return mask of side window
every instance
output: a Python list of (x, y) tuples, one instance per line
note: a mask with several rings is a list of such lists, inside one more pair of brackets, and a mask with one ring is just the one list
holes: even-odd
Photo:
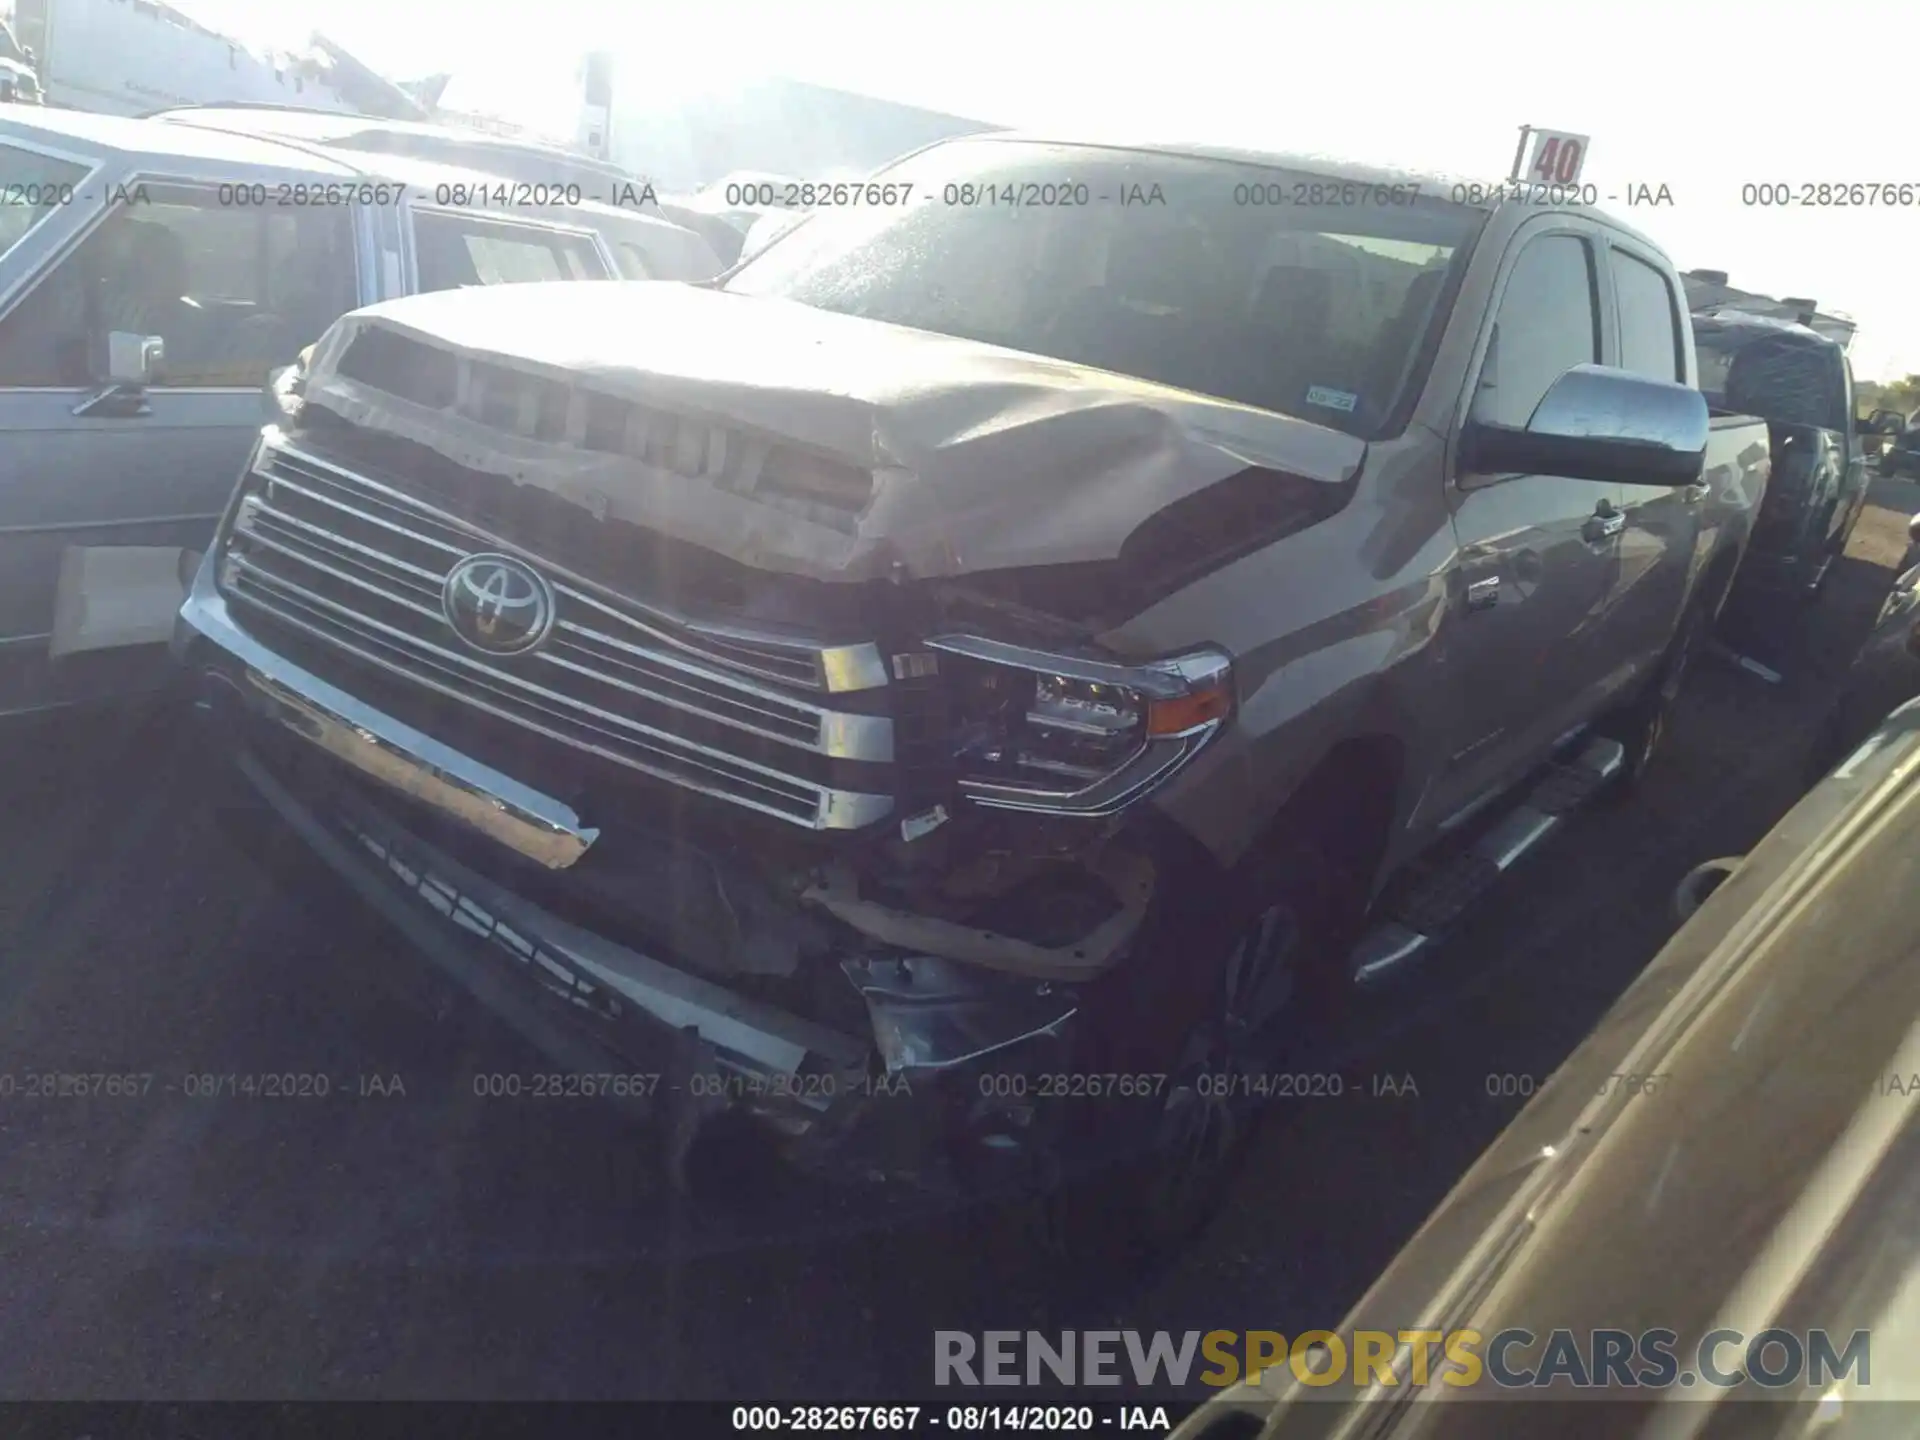
[(1672, 290), (1665, 276), (1657, 268), (1618, 250), (1611, 250), (1610, 263), (1616, 294), (1619, 326), (1620, 368), (1647, 378), (1672, 382), (1685, 380), (1677, 315)]
[(423, 293), (497, 284), (611, 278), (593, 242), (586, 236), (497, 220), (418, 210), (414, 222), (419, 289)]
[(116, 330), (161, 337), (165, 345), (155, 384), (174, 387), (255, 387), (320, 336), (331, 322), (357, 305), (350, 212), (342, 207), (281, 210), (215, 204), (213, 195), (168, 190), (167, 197), (122, 205), (0, 321), (0, 385), (82, 387), (94, 383), (106, 335)]
[(1590, 245), (1572, 235), (1547, 235), (1528, 242), (1511, 270), (1471, 408), (1474, 420), (1515, 429), (1524, 428), (1550, 386), (1571, 368), (1600, 359), (1600, 337)]
[(620, 241), (614, 247), (623, 278), (631, 280), (644, 280), (653, 278), (645, 255), (639, 246), (629, 241)]

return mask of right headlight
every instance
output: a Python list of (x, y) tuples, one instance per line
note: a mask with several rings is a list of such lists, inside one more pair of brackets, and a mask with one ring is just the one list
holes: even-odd
[(1137, 666), (1059, 655), (972, 636), (947, 635), (926, 642), (940, 656), (939, 667), (951, 708), (953, 753), (961, 793), (982, 806), (1090, 816), (1110, 815), (1139, 799), (1186, 764), (1223, 726), (1233, 707), (1232, 663), (1223, 652), (1207, 649)]

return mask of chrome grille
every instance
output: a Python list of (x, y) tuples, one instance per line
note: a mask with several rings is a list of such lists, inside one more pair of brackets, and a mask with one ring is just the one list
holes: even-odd
[[(295, 447), (268, 443), (244, 487), (218, 571), (222, 591), (289, 626), (467, 705), (633, 769), (813, 829), (842, 829), (868, 824), (889, 812), (894, 731), (889, 716), (829, 709), (821, 692), (848, 688), (879, 671), (873, 646), (830, 647), (707, 627), (626, 600), (526, 554), (552, 587), (558, 616), (547, 642), (529, 655), (507, 658), (475, 652), (460, 639), (441, 608), (447, 572), (470, 553), (513, 548), (504, 541), (382, 483)], [(818, 778), (836, 761), (871, 762), (871, 789), (844, 789)]]

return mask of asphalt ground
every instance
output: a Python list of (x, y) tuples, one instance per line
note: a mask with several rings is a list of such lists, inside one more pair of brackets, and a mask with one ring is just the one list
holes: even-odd
[[(1672, 932), (1672, 887), (1698, 861), (1746, 851), (1797, 797), (1814, 728), (1903, 555), (1916, 487), (1883, 483), (1821, 602), (1766, 657), (1786, 678), (1776, 687), (1722, 664), (1697, 668), (1656, 771), (1626, 804), (1589, 813), (1517, 873), (1416, 978), (1381, 997), (1352, 1034), (1323, 1036), (1343, 1093), (1274, 1109), (1218, 1219), (1168, 1268), (1074, 1294), (1050, 1282), (1004, 1214), (982, 1212), (879, 1227), (857, 1202), (801, 1208), (780, 1238), (729, 1234), (665, 1190), (650, 1145), (592, 1102), (481, 1098), (473, 1077), (546, 1068), (470, 1002), (445, 988), (343, 890), (245, 846), (208, 811), (211, 761), (175, 726), (66, 721), (11, 741), (0, 779), (0, 1399), (883, 1399), (924, 1395), (931, 1383), (934, 1331), (1036, 1326), (1297, 1331), (1334, 1323), (1520, 1104), (1518, 1077), (1545, 1079)], [(325, 1098), (200, 1097), (195, 1077), (258, 1073), (326, 1076)], [(27, 1099), (33, 1075), (52, 1073), (151, 1075), (135, 1094)]]

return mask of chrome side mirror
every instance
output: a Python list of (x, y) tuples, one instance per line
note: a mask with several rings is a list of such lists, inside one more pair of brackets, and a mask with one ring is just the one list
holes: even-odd
[(1711, 420), (1703, 393), (1688, 386), (1643, 377), (1615, 368), (1583, 363), (1560, 376), (1546, 392), (1523, 430), (1469, 420), (1462, 432), (1461, 463), (1464, 474), (1536, 473), (1613, 483), (1692, 485), (1701, 477)]
[(164, 358), (164, 340), (159, 336), (116, 331), (107, 336), (107, 383), (117, 386), (145, 389), (152, 382), (154, 374)]
[(145, 393), (164, 355), (163, 337), (116, 331), (106, 335), (105, 381), (71, 410), (76, 417), (110, 418), (140, 418), (152, 413)]

